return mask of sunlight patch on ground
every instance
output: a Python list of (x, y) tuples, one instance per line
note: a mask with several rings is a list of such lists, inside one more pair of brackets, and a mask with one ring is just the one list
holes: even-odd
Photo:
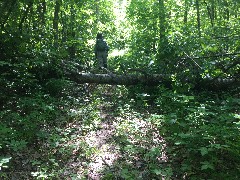
[(88, 134), (85, 139), (85, 140), (89, 147), (93, 147), (97, 149), (99, 151), (91, 155), (91, 162), (88, 167), (88, 175), (90, 179), (96, 180), (101, 179), (102, 176), (101, 171), (105, 169), (106, 167), (110, 167), (118, 158), (118, 154), (117, 147), (111, 143), (109, 141), (114, 134), (115, 132), (115, 128), (113, 125), (105, 124), (107, 123), (102, 123), (101, 125), (103, 129), (101, 129), (97, 131), (93, 131), (89, 133)]

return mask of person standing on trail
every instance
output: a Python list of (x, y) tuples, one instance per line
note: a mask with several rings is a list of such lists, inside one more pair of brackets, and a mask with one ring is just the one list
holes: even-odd
[(98, 33), (97, 35), (96, 42), (94, 49), (96, 59), (97, 59), (99, 64), (99, 68), (103, 68), (101, 67), (107, 68), (107, 60), (109, 48), (108, 44), (103, 40), (103, 36), (102, 33)]

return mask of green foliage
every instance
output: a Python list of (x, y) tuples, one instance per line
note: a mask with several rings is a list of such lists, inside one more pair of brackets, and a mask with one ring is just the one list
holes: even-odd
[[(230, 97), (224, 100), (215, 99), (214, 96), (210, 97), (205, 95), (191, 96), (181, 95), (164, 90), (161, 95), (157, 100), (157, 104), (161, 113), (163, 116), (161, 123), (158, 123), (162, 133), (166, 138), (169, 144), (169, 158), (176, 162), (181, 161), (181, 164), (174, 165), (174, 169), (176, 169), (176, 174), (188, 174), (189, 177), (193, 178), (202, 177), (221, 178), (228, 179), (226, 178), (237, 177), (239, 170), (239, 153), (240, 149), (239, 128), (237, 125), (240, 119), (235, 118), (236, 111), (235, 106), (239, 104), (239, 99), (234, 99), (235, 105), (231, 104), (232, 98)], [(227, 158), (229, 161), (225, 162)]]
[[(207, 78), (239, 78), (239, 52), (240, 48), (239, 33), (239, 4), (237, 0), (221, 1), (201, 1), (198, 13), (196, 3), (189, 1), (155, 1), (151, 0), (133, 1), (94, 0), (48, 1), (18, 1), (0, 1), (0, 155), (0, 178), (5, 179), (89, 179), (90, 165), (107, 150), (114, 149), (116, 158), (112, 163), (101, 162), (107, 166), (101, 170), (104, 179), (239, 179), (240, 170), (239, 101), (237, 90), (217, 93), (205, 91), (197, 92), (192, 90), (197, 81)], [(134, 86), (78, 85), (69, 80), (71, 72), (91, 72), (95, 63), (94, 56), (95, 37), (98, 32), (103, 33), (110, 47), (109, 58), (110, 70), (120, 74), (136, 69), (140, 71), (130, 72), (137, 75), (143, 70), (146, 75), (154, 73), (168, 75), (171, 80), (171, 90), (162, 86), (156, 87)], [(102, 138), (101, 130), (110, 131), (110, 138), (99, 148), (93, 140), (95, 133), (98, 140)], [(21, 174), (14, 172), (27, 172)]]
[(11, 158), (12, 157), (0, 157), (0, 168), (6, 168), (9, 167), (5, 164), (9, 163), (9, 162)]

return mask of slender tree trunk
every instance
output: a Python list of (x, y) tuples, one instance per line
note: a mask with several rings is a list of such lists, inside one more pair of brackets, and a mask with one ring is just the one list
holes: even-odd
[(95, 0), (96, 12), (95, 11), (96, 17), (96, 23), (95, 21), (96, 27), (97, 27), (99, 20), (99, 0)]
[(229, 5), (229, 3), (225, 0), (224, 3), (224, 19), (228, 20), (226, 21), (228, 22), (230, 18)]
[(211, 3), (211, 8), (208, 3), (204, 0), (204, 2), (206, 5), (206, 7), (208, 12), (208, 16), (210, 20), (212, 28), (214, 25), (214, 13), (213, 15), (214, 11), (212, 11), (213, 9), (212, 10), (212, 5)]
[(236, 19), (240, 16), (238, 16), (240, 6), (238, 2), (236, 1), (234, 1), (233, 5), (234, 3), (234, 8), (233, 12), (234, 10), (234, 15)]
[(62, 30), (62, 36), (61, 43), (64, 44), (67, 40), (67, 19), (64, 11), (61, 11), (61, 16)]
[(59, 32), (58, 23), (59, 25), (59, 16), (60, 8), (62, 0), (56, 0), (54, 11), (53, 27), (54, 41), (54, 46), (57, 50), (58, 46)]
[(215, 4), (215, 0), (212, 0), (211, 3), (211, 11), (213, 22), (214, 22), (216, 14), (215, 16), (215, 9), (216, 11)]
[[(230, 24), (229, 20), (230, 22), (230, 14), (229, 7), (229, 3), (225, 0), (224, 3), (224, 21), (226, 33), (228, 33), (230, 30), (230, 26), (232, 26), (228, 24)], [(226, 40), (224, 48), (224, 52), (228, 52), (229, 50), (229, 37), (228, 37), (224, 40)]]
[[(6, 16), (1, 15), (3, 20), (1, 22), (1, 28), (4, 29), (4, 27), (10, 16), (14, 9), (15, 5), (17, 1), (18, 0), (12, 0), (10, 6), (10, 7), (6, 15)], [(3, 8), (2, 9), (3, 12), (5, 8), (9, 8), (7, 6), (8, 2), (7, 1), (5, 5), (7, 5)]]
[[(37, 30), (38, 34), (37, 32), (37, 38), (40, 43), (42, 43), (44, 40), (44, 38), (43, 38), (46, 33), (45, 21), (46, 9), (46, 2), (45, 0), (41, 0), (37, 6), (36, 12), (37, 16), (34, 23), (37, 28), (36, 32)], [(37, 22), (36, 20), (37, 19)]]
[(163, 41), (161, 40), (165, 41), (166, 39), (166, 14), (165, 10), (166, 11), (165, 9), (164, 0), (159, 0), (159, 18), (160, 22), (159, 26), (160, 32), (160, 41)]
[(25, 9), (26, 9), (23, 14), (21, 20), (19, 24), (19, 29), (21, 33), (22, 31), (23, 24), (25, 20), (27, 17), (28, 13), (33, 5), (33, 1), (31, 1), (33, 0), (29, 1), (29, 3)]
[(46, 1), (44, 0), (42, 0), (40, 4), (39, 2), (37, 9), (38, 15), (38, 19), (40, 23), (39, 26), (43, 26), (45, 24), (45, 20), (46, 6)]
[(28, 29), (28, 34), (29, 34), (33, 32), (38, 31), (39, 27), (38, 29), (38, 21), (36, 21), (35, 16), (37, 14), (35, 14), (37, 11), (34, 12), (34, 10), (33, 6), (31, 6), (29, 16), (30, 16), (29, 19), (28, 24), (29, 22), (28, 27), (27, 31)]
[[(75, 10), (73, 5), (71, 5), (71, 10), (70, 8), (71, 13), (70, 20), (70, 34), (71, 40), (75, 40), (76, 36), (75, 38), (76, 35), (75, 30)], [(70, 59), (71, 59), (75, 58), (76, 50), (76, 43), (71, 43), (70, 48), (69, 46), (69, 51)]]
[(172, 47), (169, 44), (167, 36), (167, 28), (168, 22), (167, 24), (166, 8), (164, 2), (164, 0), (160, 0), (158, 1), (159, 5), (159, 38), (160, 36), (159, 42), (157, 56), (156, 56), (159, 66), (159, 71), (163, 72), (161, 73), (167, 73), (165, 72), (171, 71), (171, 67), (174, 62), (172, 61), (167, 60), (171, 58), (174, 56), (174, 51)]
[(188, 16), (188, 8), (189, 10), (188, 5), (188, 0), (185, 0), (185, 5), (184, 3), (185, 8), (184, 13), (184, 24), (187, 24)]
[(200, 14), (200, 9), (199, 0), (196, 0), (196, 4), (197, 16), (197, 24), (198, 34), (200, 38), (201, 36), (201, 27)]

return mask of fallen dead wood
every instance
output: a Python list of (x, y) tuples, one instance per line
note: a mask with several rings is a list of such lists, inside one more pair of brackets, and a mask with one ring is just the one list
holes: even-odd
[[(111, 73), (109, 74), (104, 74), (82, 73), (70, 73), (72, 74), (68, 77), (72, 80), (80, 84), (87, 83), (107, 84), (118, 85), (133, 85), (140, 84), (152, 86), (161, 85), (161, 84), (167, 87), (171, 87), (175, 82), (173, 81), (169, 75), (154, 74), (150, 75), (136, 74), (131, 74), (119, 75)], [(204, 79), (200, 79), (193, 82), (187, 79), (183, 80), (182, 81), (183, 85), (185, 83), (191, 83), (194, 87), (196, 89), (202, 89), (219, 90), (226, 89), (234, 87), (239, 87), (240, 85), (240, 80), (238, 79), (230, 78), (232, 79), (223, 79), (219, 78), (215, 79), (211, 78), (206, 78)]]
[(131, 74), (125, 75), (107, 74), (103, 74), (83, 73), (72, 73), (70, 79), (76, 82), (81, 84), (84, 83), (89, 83), (106, 84), (125, 85), (133, 85), (140, 84), (151, 85), (155, 85), (163, 83), (167, 83), (171, 84), (171, 82), (169, 78), (162, 75), (157, 74), (149, 75), (139, 75)]

